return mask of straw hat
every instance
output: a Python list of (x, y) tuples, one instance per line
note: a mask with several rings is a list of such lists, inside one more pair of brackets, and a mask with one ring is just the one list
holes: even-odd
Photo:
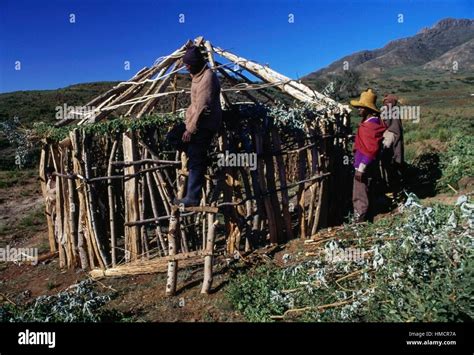
[(362, 107), (370, 109), (378, 113), (380, 113), (379, 109), (377, 108), (376, 103), (377, 97), (375, 93), (370, 88), (366, 91), (362, 92), (359, 100), (352, 100), (351, 99), (350, 104), (355, 107)]

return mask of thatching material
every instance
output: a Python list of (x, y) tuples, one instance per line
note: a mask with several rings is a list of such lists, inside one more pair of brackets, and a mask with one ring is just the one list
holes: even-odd
[(94, 269), (90, 271), (90, 275), (95, 279), (98, 279), (106, 277), (119, 277), (133, 275), (159, 273), (164, 273), (168, 271), (168, 263), (179, 261), (182, 268), (190, 267), (204, 263), (203, 257), (207, 257), (205, 253), (199, 252), (192, 252), (188, 253), (151, 259), (149, 260), (145, 259), (132, 262), (105, 269)]

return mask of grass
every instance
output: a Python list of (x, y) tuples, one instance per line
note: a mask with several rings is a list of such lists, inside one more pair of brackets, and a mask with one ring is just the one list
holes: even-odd
[(58, 286), (53, 282), (49, 281), (46, 286), (47, 290), (50, 290), (48, 291), (52, 290)]
[(462, 177), (474, 177), (474, 136), (470, 135), (456, 135), (450, 142), (447, 150), (441, 156), (442, 176), (439, 182), (439, 190), (444, 191), (448, 190), (448, 184), (458, 189), (458, 183)]
[(44, 207), (42, 206), (38, 206), (30, 212), (23, 218), (20, 221), (18, 225), (20, 229), (26, 229), (30, 230), (35, 231), (42, 229), (41, 227), (45, 224), (44, 217)]
[(0, 226), (0, 237), (7, 237), (12, 235), (16, 235), (24, 237), (33, 235), (45, 229), (46, 224), (44, 212), (44, 206), (42, 205), (34, 208), (25, 214), (20, 220), (16, 220), (12, 222), (7, 224), (3, 223)]
[(93, 98), (108, 90), (114, 86), (117, 82), (98, 82), (94, 83), (86, 83), (68, 86), (68, 87), (55, 90), (44, 90), (20, 91), (0, 94), (0, 122), (17, 116), (25, 126), (29, 126), (32, 122), (41, 121), (54, 122), (56, 113), (56, 107), (65, 104), (72, 106), (85, 104)]
[(0, 237), (10, 235), (13, 231), (13, 227), (4, 223), (3, 223), (1, 224), (0, 225)]
[(0, 170), (0, 189), (11, 188), (11, 187), (25, 185), (29, 183), (28, 179), (36, 178), (38, 173), (36, 169), (19, 170), (18, 169), (5, 171)]

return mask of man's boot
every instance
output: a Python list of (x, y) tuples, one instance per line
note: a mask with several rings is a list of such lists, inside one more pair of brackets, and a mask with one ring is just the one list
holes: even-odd
[(203, 184), (204, 178), (204, 173), (198, 169), (190, 169), (188, 178), (187, 187), (186, 197), (182, 199), (175, 199), (174, 204), (179, 206), (188, 207), (199, 206), (201, 197), (201, 189)]

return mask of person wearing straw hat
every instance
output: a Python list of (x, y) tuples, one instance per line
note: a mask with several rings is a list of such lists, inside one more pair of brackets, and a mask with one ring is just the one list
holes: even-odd
[(380, 151), (384, 132), (386, 128), (383, 122), (379, 116), (380, 112), (376, 105), (377, 95), (370, 89), (361, 93), (359, 100), (351, 100), (350, 104), (357, 109), (362, 119), (356, 134), (354, 148), (354, 164), (355, 172), (353, 188), (353, 201), (354, 213), (356, 222), (363, 222), (372, 217), (369, 213), (369, 209), (372, 200), (374, 193), (372, 183), (377, 166), (376, 162)]
[[(180, 150), (186, 150), (189, 159), (188, 164), (189, 173), (187, 183), (186, 196), (181, 199), (175, 199), (174, 204), (185, 207), (199, 206), (201, 197), (201, 190), (204, 183), (205, 174), (208, 164), (208, 151), (211, 145), (212, 139), (220, 127), (222, 119), (222, 112), (220, 100), (220, 94), (221, 90), (219, 80), (217, 76), (209, 67), (206, 60), (197, 46), (189, 46), (184, 54), (183, 61), (192, 78), (191, 89), (191, 103), (186, 112), (186, 116), (185, 125), (179, 133), (180, 137), (178, 137)], [(176, 131), (168, 136), (171, 141), (172, 135), (176, 135)]]

